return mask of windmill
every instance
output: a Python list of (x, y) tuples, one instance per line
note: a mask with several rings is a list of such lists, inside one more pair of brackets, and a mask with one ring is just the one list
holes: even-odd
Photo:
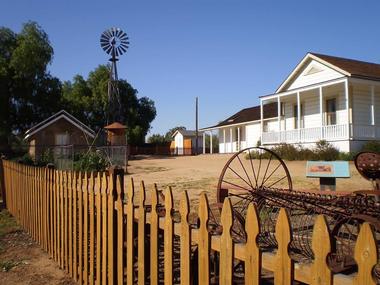
[[(107, 126), (104, 127), (107, 133), (107, 143), (111, 146), (127, 146), (126, 130), (126, 126), (121, 124), (121, 104), (118, 83), (117, 65), (118, 57), (127, 51), (129, 44), (129, 39), (126, 33), (120, 29), (113, 27), (103, 32), (100, 38), (100, 45), (105, 52), (111, 56), (109, 60), (111, 63), (108, 85), (108, 101), (106, 113), (107, 121)], [(127, 152), (125, 150), (125, 157)]]
[(100, 38), (100, 44), (102, 48), (105, 52), (111, 56), (109, 60), (111, 63), (111, 67), (109, 76), (108, 89), (108, 103), (106, 115), (107, 117), (107, 124), (111, 122), (116, 122), (121, 120), (121, 106), (119, 90), (118, 85), (117, 63), (119, 56), (126, 52), (129, 46), (129, 39), (126, 33), (120, 29), (113, 27), (103, 32)]

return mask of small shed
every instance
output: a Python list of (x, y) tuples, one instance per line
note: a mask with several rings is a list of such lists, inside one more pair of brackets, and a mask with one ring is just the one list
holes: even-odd
[(127, 144), (126, 135), (126, 131), (127, 127), (119, 122), (115, 122), (111, 124), (104, 127), (104, 128), (107, 132), (107, 141), (109, 145), (114, 146), (124, 146)]
[(84, 124), (65, 110), (61, 110), (50, 117), (39, 123), (26, 131), (24, 139), (29, 143), (29, 153), (33, 158), (37, 158), (41, 155), (48, 149), (56, 148), (58, 147), (63, 148), (69, 146), (87, 146), (92, 142), (91, 140), (95, 138), (95, 133), (91, 128)]
[(196, 131), (190, 130), (183, 130), (179, 129), (174, 132), (172, 136), (173, 140), (172, 144), (171, 145), (172, 151), (170, 151), (174, 154), (181, 155), (191, 155), (199, 153), (201, 153), (202, 145), (202, 136), (203, 132), (198, 132), (198, 152), (196, 149), (196, 142), (197, 138), (196, 135)]

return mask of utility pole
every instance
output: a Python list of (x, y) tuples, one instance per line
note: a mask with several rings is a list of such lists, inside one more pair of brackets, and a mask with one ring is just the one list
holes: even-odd
[(198, 97), (196, 97), (196, 115), (195, 113), (196, 119), (196, 141), (195, 145), (196, 149), (195, 154), (198, 155)]

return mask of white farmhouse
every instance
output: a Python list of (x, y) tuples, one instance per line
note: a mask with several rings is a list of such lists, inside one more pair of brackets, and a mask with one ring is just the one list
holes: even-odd
[(262, 146), (271, 146), (281, 143), (297, 144), (306, 147), (313, 147), (316, 142), (323, 139), (331, 143), (341, 151), (358, 151), (365, 142), (380, 139), (380, 105), (380, 64), (371, 63), (355, 60), (313, 53), (308, 53), (274, 93), (260, 97), (260, 106), (244, 109), (217, 125), (202, 129), (204, 131), (210, 133), (217, 131), (219, 135), (219, 153), (231, 153), (247, 147), (254, 146), (260, 141)]

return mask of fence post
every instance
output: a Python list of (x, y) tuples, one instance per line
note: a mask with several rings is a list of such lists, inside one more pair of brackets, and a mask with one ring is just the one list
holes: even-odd
[(158, 244), (159, 217), (158, 214), (157, 209), (159, 202), (158, 194), (157, 185), (155, 184), (152, 190), (151, 197), (151, 211), (150, 234), (150, 281), (152, 285), (158, 285), (158, 257), (159, 253)]
[(253, 203), (250, 203), (247, 211), (245, 228), (247, 235), (246, 249), (245, 272), (245, 284), (256, 285), (260, 285), (261, 269), (261, 252), (257, 242), (258, 237), (260, 233), (260, 224), (256, 207)]
[(198, 214), (200, 222), (199, 228), (198, 245), (198, 272), (199, 284), (203, 284), (206, 285), (210, 284), (210, 245), (211, 241), (210, 234), (208, 230), (209, 210), (209, 205), (207, 197), (205, 193), (201, 193), (199, 203), (199, 207)]
[(221, 216), (221, 223), (223, 227), (223, 231), (220, 239), (221, 243), (220, 254), (220, 284), (225, 285), (233, 285), (232, 281), (233, 271), (232, 272), (233, 265), (234, 249), (233, 242), (231, 234), (231, 230), (233, 223), (233, 216), (231, 200), (228, 198), (224, 200)]
[(145, 245), (146, 233), (145, 228), (146, 224), (145, 201), (146, 198), (144, 182), (141, 181), (139, 192), (138, 211), (138, 248), (137, 253), (138, 251), (138, 284), (144, 285), (146, 282), (146, 270), (147, 272), (145, 256), (146, 249)]
[(365, 284), (371, 285), (375, 285), (376, 283), (373, 278), (372, 274), (374, 266), (376, 266), (377, 262), (378, 252), (377, 253), (376, 239), (369, 223), (365, 222), (365, 223), (361, 225), (358, 237), (356, 241), (354, 252), (354, 256), (355, 260), (358, 265), (358, 272), (354, 279), (354, 284), (357, 285)]
[(173, 246), (174, 228), (173, 215), (172, 217), (173, 207), (173, 199), (172, 190), (169, 186), (165, 191), (165, 211), (164, 234), (164, 281), (165, 285), (169, 285), (173, 284)]
[(331, 249), (331, 243), (329, 229), (327, 225), (326, 218), (320, 214), (316, 219), (313, 231), (312, 242), (312, 248), (315, 256), (311, 271), (312, 275), (311, 282), (312, 285), (318, 285), (322, 284), (331, 285), (333, 281), (331, 269), (329, 267), (327, 263), (328, 254), (330, 253)]
[(280, 285), (288, 285), (292, 284), (293, 276), (293, 263), (289, 255), (288, 250), (289, 245), (292, 239), (292, 235), (289, 216), (285, 208), (281, 208), (277, 220), (275, 228), (275, 235), (278, 245), (278, 249), (276, 255), (275, 267), (274, 278), (274, 283)]
[(124, 169), (116, 167), (111, 167), (109, 171), (110, 176), (112, 180), (112, 184), (110, 188), (108, 200), (108, 222), (109, 226), (108, 231), (108, 253), (109, 251), (108, 260), (108, 284), (117, 284), (117, 266), (113, 266), (117, 264), (117, 253), (115, 249), (117, 250), (116, 243), (117, 245), (117, 213), (115, 210), (115, 202), (117, 198), (117, 186), (118, 176), (124, 177)]
[(180, 281), (182, 285), (191, 284), (191, 269), (190, 265), (191, 261), (191, 232), (190, 225), (188, 220), (188, 216), (190, 211), (189, 200), (188, 195), (186, 189), (182, 195), (180, 203), (180, 209), (181, 221), (180, 228), (181, 226), (180, 247)]
[(4, 158), (3, 155), (0, 159), (0, 184), (1, 196), (3, 201), (1, 205), (0, 203), (0, 210), (4, 208), (6, 208), (6, 199), (5, 182), (4, 168), (3, 163)]
[(127, 285), (134, 285), (134, 203), (134, 183), (131, 177), (127, 192), (127, 202), (126, 209), (127, 213), (126, 232), (126, 241), (127, 253), (126, 260), (127, 280)]

